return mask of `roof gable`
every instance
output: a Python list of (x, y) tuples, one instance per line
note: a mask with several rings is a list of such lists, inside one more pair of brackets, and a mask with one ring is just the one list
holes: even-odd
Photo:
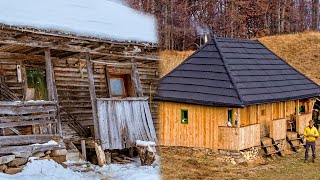
[[(190, 101), (190, 99), (195, 100), (201, 97), (207, 100), (202, 102), (203, 105), (212, 105), (219, 104), (225, 106), (244, 106), (271, 102), (284, 101), (304, 98), (308, 98), (320, 95), (320, 89), (318, 85), (300, 73), (283, 60), (268, 49), (257, 40), (246, 40), (223, 38), (215, 38), (197, 51), (179, 66), (160, 80), (159, 99), (183, 102)], [(219, 87), (221, 89), (208, 89), (208, 87), (215, 88)], [(186, 96), (185, 92), (189, 93)]]

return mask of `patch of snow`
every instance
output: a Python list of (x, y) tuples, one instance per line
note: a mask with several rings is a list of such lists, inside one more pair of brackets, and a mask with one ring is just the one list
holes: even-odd
[(85, 36), (106, 39), (124, 41), (136, 41), (154, 43), (158, 42), (156, 22), (154, 16), (145, 15), (127, 6), (123, 2), (115, 0), (49, 0), (45, 1), (41, 0), (30, 0), (26, 1), (16, 0), (1, 0), (0, 5), (1, 9), (0, 14), (0, 23), (7, 25), (48, 30), (51, 31), (59, 31), (68, 34), (73, 34), (81, 36)]
[(137, 146), (156, 146), (156, 143), (151, 141), (145, 141), (137, 140), (136, 143)]
[(156, 147), (155, 149), (156, 144), (155, 142), (149, 141), (145, 141), (137, 140), (136, 143), (137, 146), (141, 146), (148, 147), (147, 151), (148, 150), (150, 152), (154, 152), (155, 154), (156, 150)]
[(58, 143), (56, 141), (52, 140), (48, 141), (47, 143), (39, 144), (37, 143), (29, 145), (32, 146), (39, 146), (39, 145), (43, 146), (54, 145), (58, 145)]
[(100, 177), (96, 175), (77, 172), (73, 172), (72, 170), (68, 169), (66, 169), (52, 160), (35, 160), (33, 161), (28, 163), (21, 173), (15, 174), (16, 175), (11, 175), (0, 173), (0, 179), (3, 180), (33, 180), (37, 179), (46, 180), (83, 180), (87, 179), (98, 180), (99, 178)]
[(141, 166), (140, 162), (138, 160), (136, 163), (126, 164), (116, 164), (106, 165), (102, 167), (96, 167), (94, 171), (102, 175), (108, 179), (125, 180), (160, 180), (161, 178), (160, 171), (160, 167), (159, 156), (157, 156), (155, 162), (158, 162), (153, 164), (153, 166)]

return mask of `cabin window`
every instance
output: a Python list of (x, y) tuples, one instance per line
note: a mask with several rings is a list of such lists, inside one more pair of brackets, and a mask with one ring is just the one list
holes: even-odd
[(228, 123), (229, 121), (232, 125), (232, 116), (233, 110), (231, 109), (232, 110), (228, 110)]
[(27, 79), (27, 83), (28, 87), (26, 90), (26, 95), (25, 100), (48, 100), (48, 96), (46, 78), (45, 74), (46, 74), (44, 69), (32, 68), (27, 68), (26, 71)]
[(125, 76), (114, 76), (110, 78), (110, 84), (111, 96), (114, 97), (127, 97), (126, 86), (126, 80)]
[(188, 110), (181, 110), (181, 124), (188, 124)]

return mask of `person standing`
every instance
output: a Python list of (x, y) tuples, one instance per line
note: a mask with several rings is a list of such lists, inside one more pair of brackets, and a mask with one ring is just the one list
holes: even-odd
[(315, 162), (316, 155), (315, 152), (315, 147), (316, 149), (315, 142), (316, 138), (319, 136), (319, 132), (318, 131), (314, 126), (314, 121), (310, 119), (309, 124), (304, 130), (304, 135), (306, 138), (306, 143), (305, 158), (305, 162), (309, 161), (308, 160), (308, 154), (310, 146), (312, 150), (312, 155), (313, 159), (312, 162)]

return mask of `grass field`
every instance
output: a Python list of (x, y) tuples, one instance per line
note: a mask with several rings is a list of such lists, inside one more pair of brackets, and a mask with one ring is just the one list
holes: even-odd
[[(280, 179), (278, 180), (286, 179), (290, 180), (303, 179), (315, 179), (320, 180), (320, 151), (318, 146), (318, 160), (315, 164), (311, 163), (304, 164), (303, 160), (303, 152), (296, 154), (288, 155), (284, 157), (279, 157), (273, 160), (268, 159), (257, 163), (237, 165), (228, 164), (224, 162), (219, 161), (217, 155), (208, 155), (183, 148), (176, 148), (160, 147), (162, 175), (163, 179)], [(301, 72), (319, 84), (320, 84), (320, 32), (303, 32), (305, 33), (277, 36), (270, 36), (259, 39), (261, 42), (275, 53)], [(169, 72), (178, 65), (190, 55), (192, 51), (179, 52), (175, 51), (164, 51), (160, 53), (161, 57), (160, 70), (162, 76)]]
[(304, 163), (303, 159), (304, 155), (303, 148), (299, 153), (283, 156), (285, 157), (275, 157), (275, 159), (266, 159), (266, 160), (254, 163), (247, 163), (234, 165), (219, 161), (218, 155), (205, 155), (204, 153), (194, 152), (191, 150), (186, 150), (185, 148), (171, 147), (163, 147), (160, 149), (161, 155), (161, 171), (163, 179), (237, 179), (246, 179), (269, 180), (274, 179), (283, 180), (281, 179), (290, 180), (298, 180), (302, 179), (311, 180), (320, 180), (320, 158), (319, 153), (317, 156), (319, 160), (314, 163), (310, 162)]

